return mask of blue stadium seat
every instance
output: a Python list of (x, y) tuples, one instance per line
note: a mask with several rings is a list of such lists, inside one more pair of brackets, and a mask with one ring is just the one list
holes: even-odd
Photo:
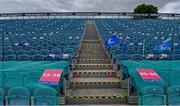
[(180, 54), (174, 54), (172, 58), (174, 60), (180, 60)]
[(6, 104), (11, 105), (30, 105), (30, 93), (28, 89), (24, 87), (15, 87), (8, 90), (7, 100), (9, 102)]
[(117, 54), (116, 56), (115, 54), (117, 61), (122, 61), (131, 59), (131, 57), (127, 54)]
[(5, 55), (4, 58), (5, 61), (16, 61), (16, 55)]
[(30, 56), (27, 54), (22, 54), (17, 56), (17, 60), (20, 61), (26, 60), (26, 61), (30, 60)]
[(180, 54), (180, 49), (174, 49), (173, 52), (175, 54)]
[(44, 56), (39, 54), (34, 54), (36, 55), (32, 55), (32, 60), (35, 61), (42, 61), (46, 58)]
[(19, 87), (23, 86), (23, 78), (22, 74), (18, 71), (12, 71), (14, 72), (8, 71), (10, 72), (5, 72), (5, 84), (4, 82), (5, 88), (7, 88), (8, 89), (14, 87)]
[(60, 49), (54, 49), (50, 51), (50, 53), (55, 54), (62, 54), (62, 50)]
[(26, 54), (26, 51), (24, 50), (19, 50), (15, 52), (17, 53), (15, 54), (19, 55)]
[(49, 50), (47, 49), (43, 49), (38, 52), (43, 55), (48, 55), (49, 54)]
[(21, 46), (14, 46), (14, 50), (18, 51), (19, 50), (23, 50), (23, 47)]
[(11, 55), (15, 54), (14, 51), (15, 50), (4, 50), (4, 55)]
[(136, 54), (132, 55), (132, 58), (130, 59), (135, 60), (143, 60), (144, 59), (142, 55), (140, 54)]
[(28, 54), (31, 55), (35, 55), (37, 52), (37, 50), (28, 50)]
[(180, 105), (180, 85), (175, 85), (170, 87), (169, 86), (167, 93), (168, 97), (167, 95), (167, 104), (170, 105), (177, 105), (175, 106)]
[[(147, 86), (143, 88), (142, 89), (140, 92), (139, 99), (138, 97), (139, 103), (137, 104), (142, 105), (165, 105), (166, 103), (165, 94), (164, 96), (164, 91), (163, 87), (155, 86)], [(152, 101), (154, 102), (149, 102)]]
[(3, 89), (1, 87), (0, 90), (0, 105), (4, 105), (4, 95), (5, 93)]
[(0, 61), (4, 60), (3, 59), (3, 56), (1, 54), (0, 56)]
[(0, 72), (0, 88), (4, 87), (3, 86), (3, 75), (1, 71)]
[(34, 98), (33, 101), (34, 105), (57, 105), (58, 104), (57, 99), (57, 93), (55, 89), (48, 87), (43, 87), (35, 89), (33, 94)]
[(37, 71), (33, 71), (31, 72), (27, 72), (24, 76), (24, 86), (29, 88), (31, 92), (36, 88), (39, 87), (43, 87), (41, 86), (43, 85), (39, 84), (39, 80), (43, 72)]

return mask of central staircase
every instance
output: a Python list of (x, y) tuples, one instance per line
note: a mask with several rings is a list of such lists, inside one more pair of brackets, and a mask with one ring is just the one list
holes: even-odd
[(81, 46), (74, 61), (72, 68), (73, 68), (69, 74), (69, 80), (65, 83), (67, 84), (66, 93), (66, 102), (68, 105), (72, 105), (99, 104), (116, 104), (120, 105), (128, 103), (127, 102), (127, 81), (123, 80), (120, 79), (122, 79), (120, 73), (117, 69), (117, 65), (113, 64), (112, 60), (107, 54), (102, 44), (97, 31), (96, 28), (94, 21), (88, 21), (86, 25), (84, 36), (82, 41)]

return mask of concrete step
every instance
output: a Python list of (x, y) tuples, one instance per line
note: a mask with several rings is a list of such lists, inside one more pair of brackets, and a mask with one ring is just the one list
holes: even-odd
[(83, 78), (99, 78), (112, 77), (116, 77), (116, 71), (114, 70), (72, 70), (73, 76), (73, 78), (80, 78), (78, 77)]
[(75, 88), (115, 88), (124, 86), (128, 86), (127, 85), (126, 83), (122, 83), (123, 81), (122, 82), (120, 78), (74, 78), (70, 80), (70, 87)]
[(132, 96), (128, 96), (127, 99), (127, 103), (133, 105), (137, 105), (138, 103), (138, 96), (136, 95)]
[(87, 74), (92, 73), (97, 73), (95, 72), (100, 73), (105, 73), (112, 72), (112, 73), (117, 71), (115, 70), (72, 70), (73, 73), (79, 72), (81, 75), (81, 73), (84, 74), (89, 73)]
[(86, 82), (89, 83), (87, 82), (94, 83), (117, 83), (121, 81), (123, 81), (119, 78), (74, 78), (69, 81), (71, 82), (83, 82), (81, 83)]
[(80, 50), (82, 51), (80, 52), (86, 52), (91, 51), (91, 50), (95, 52), (95, 51), (98, 52), (103, 52), (105, 50), (101, 48), (85, 48)]
[(87, 55), (92, 54), (96, 55), (101, 54), (105, 54), (107, 52), (103, 51), (92, 50), (88, 50), (86, 51), (81, 51), (81, 55), (89, 54)]
[(93, 53), (94, 54), (90, 53), (86, 54), (88, 53), (81, 53), (80, 56), (92, 57), (96, 56), (97, 57), (104, 57), (105, 59), (106, 55), (105, 54)]
[(101, 77), (103, 78), (74, 78), (70, 80), (70, 87), (75, 88), (122, 88), (126, 89), (128, 86), (127, 80), (122, 80), (119, 78), (107, 78)]
[(107, 57), (99, 57), (95, 56), (93, 57), (83, 56), (79, 56), (78, 59), (107, 59), (108, 55)]
[(81, 48), (82, 52), (83, 50), (86, 51), (92, 49), (98, 49), (103, 50), (102, 46), (98, 44), (94, 44), (92, 43), (88, 45), (83, 45)]
[(82, 45), (81, 49), (88, 49), (86, 50), (91, 49), (102, 49), (102, 46), (99, 44), (95, 43), (95, 44), (92, 43), (88, 45)]
[(79, 59), (77, 60), (78, 64), (83, 64), (84, 63), (85, 64), (90, 63), (99, 64), (97, 63), (105, 64), (109, 64), (110, 63), (110, 59)]
[(116, 88), (112, 89), (78, 89), (74, 88), (76, 89), (72, 89), (68, 91), (67, 92), (67, 102), (70, 104), (99, 104), (105, 103), (106, 104), (113, 104), (122, 103), (126, 103), (127, 97), (127, 90), (125, 89)]
[(95, 51), (97, 50), (93, 51), (95, 50), (91, 50), (89, 51), (82, 51), (80, 55), (84, 56), (85, 55), (89, 56), (96, 55), (94, 56), (103, 55), (101, 56), (106, 55), (104, 51)]
[(83, 58), (92, 59), (90, 58), (95, 59), (100, 59), (109, 58), (104, 54), (89, 54), (83, 53), (85, 54), (80, 54), (79, 57), (81, 58)]
[(100, 40), (83, 40), (83, 43), (100, 43)]
[(114, 67), (113, 66), (112, 64), (76, 64), (75, 67), (76, 70), (102, 70), (100, 69), (105, 70), (110, 70)]

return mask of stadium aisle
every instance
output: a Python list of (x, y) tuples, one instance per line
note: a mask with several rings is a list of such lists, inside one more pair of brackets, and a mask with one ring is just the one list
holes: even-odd
[(100, 39), (98, 35), (94, 21), (87, 21), (86, 29), (79, 53), (75, 61), (77, 61), (73, 65), (74, 67), (70, 74), (70, 79), (67, 88), (67, 104), (75, 104), (73, 105), (83, 104), (126, 104), (127, 98), (127, 82), (121, 80), (121, 78), (118, 72), (114, 66), (116, 66), (110, 61), (112, 61), (106, 54), (105, 50), (102, 45)]

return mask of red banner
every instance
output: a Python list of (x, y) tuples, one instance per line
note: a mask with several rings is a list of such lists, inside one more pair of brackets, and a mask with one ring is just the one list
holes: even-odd
[(40, 82), (44, 84), (48, 84), (47, 83), (51, 85), (58, 85), (61, 78), (62, 73), (63, 71), (62, 70), (52, 69), (47, 69), (49, 70), (45, 70), (43, 73), (43, 74), (40, 79)]
[(137, 69), (137, 71), (143, 80), (161, 80), (161, 77), (154, 71), (156, 70), (150, 69)]

